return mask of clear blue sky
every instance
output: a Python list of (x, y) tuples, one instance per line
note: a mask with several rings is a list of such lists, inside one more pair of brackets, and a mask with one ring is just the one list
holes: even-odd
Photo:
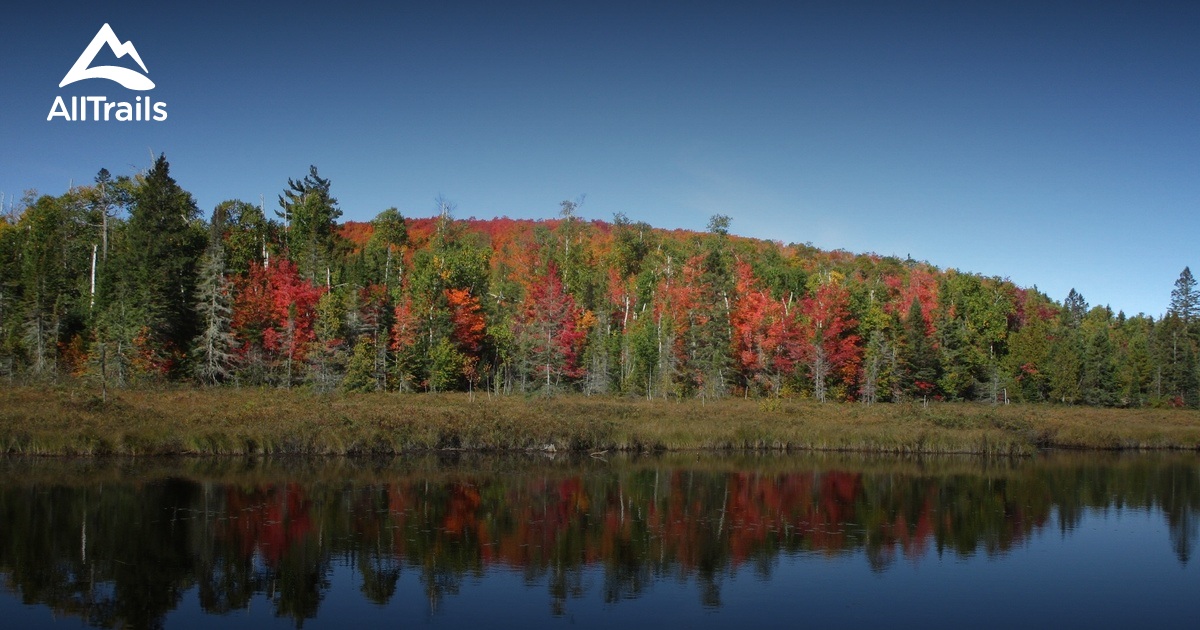
[[(586, 195), (582, 216), (609, 220), (615, 211), (660, 227), (703, 229), (712, 213), (728, 214), (735, 234), (919, 259), (1036, 286), (1060, 301), (1073, 286), (1091, 302), (1134, 313), (1162, 314), (1181, 268), (1200, 263), (1200, 4), (1192, 2), (780, 2), (776, 3), (530, 2), (337, 3), (314, 9), (290, 3), (40, 3), (36, 8), (8, 9), (0, 45), (0, 191), (13, 196), (28, 188), (55, 194), (92, 178), (101, 166), (122, 175), (149, 167), (151, 153), (165, 152), (176, 178), (207, 213), (223, 199), (266, 200), (269, 209), (287, 182), (315, 163), (332, 184), (347, 219), (367, 220), (391, 205), (409, 216), (429, 216), (440, 193), (457, 203), (459, 217), (551, 217), (561, 200)], [(46, 122), (55, 95), (94, 94), (132, 101), (136, 93), (99, 78), (58, 89), (57, 84), (104, 22), (138, 50), (157, 86), (149, 95), (168, 104), (169, 119), (160, 123)]]

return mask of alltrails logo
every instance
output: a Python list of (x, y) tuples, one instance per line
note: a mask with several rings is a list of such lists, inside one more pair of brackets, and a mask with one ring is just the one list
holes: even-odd
[[(131, 69), (117, 66), (91, 66), (96, 56), (106, 45), (118, 59), (129, 55), (147, 75), (148, 69), (131, 41), (121, 42), (107, 22), (101, 28), (59, 84), (60, 88), (79, 81), (90, 79), (106, 79), (113, 81), (130, 90), (145, 91), (153, 89), (155, 85), (146, 75)], [(153, 102), (149, 95), (136, 97), (133, 102), (111, 101), (105, 96), (71, 96), (69, 108), (66, 100), (60, 95), (54, 99), (47, 121), (60, 117), (68, 121), (163, 121), (167, 119), (167, 104), (163, 102)]]

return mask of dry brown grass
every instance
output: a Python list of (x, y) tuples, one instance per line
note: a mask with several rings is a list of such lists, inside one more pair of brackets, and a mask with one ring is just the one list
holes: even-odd
[(1200, 412), (1184, 410), (1120, 410), (1057, 406), (954, 404), (881, 404), (870, 406), (785, 400), (651, 401), (602, 397), (565, 396), (550, 399), (457, 394), (433, 395), (366, 394), (325, 396), (277, 389), (172, 389), (121, 391), (102, 404), (92, 392), (69, 386), (41, 388), (15, 387), (0, 389), (0, 452), (25, 455), (264, 454), (393, 454), (429, 450), (549, 450), (560, 451), (725, 449), (742, 450), (834, 450), (900, 453), (1030, 454), (1040, 447), (1107, 449), (1200, 449)]

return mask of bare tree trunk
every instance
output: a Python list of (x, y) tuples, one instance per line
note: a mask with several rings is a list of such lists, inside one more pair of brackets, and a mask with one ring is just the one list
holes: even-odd
[(866, 371), (863, 392), (863, 402), (868, 405), (876, 403), (876, 392), (879, 369), (880, 358), (876, 355), (872, 355)]
[(825, 382), (828, 371), (828, 365), (823, 346), (818, 343), (814, 350), (813, 359), (811, 365), (814, 390), (814, 396), (820, 402), (826, 402), (826, 384)]
[(101, 342), (100, 347), (100, 362), (101, 384), (102, 403), (107, 403), (107, 380), (106, 357), (106, 342)]
[(91, 258), (90, 287), (90, 292), (89, 311), (94, 307), (96, 288), (96, 276), (97, 254), (97, 247), (94, 243)]

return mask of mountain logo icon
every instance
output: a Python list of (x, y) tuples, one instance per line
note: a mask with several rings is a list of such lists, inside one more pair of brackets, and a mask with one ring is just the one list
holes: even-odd
[(148, 77), (131, 69), (117, 66), (90, 66), (103, 46), (107, 45), (118, 59), (128, 54), (141, 68), (146, 73), (149, 72), (131, 41), (123, 43), (119, 40), (109, 24), (105, 23), (98, 32), (59, 84), (60, 88), (75, 82), (87, 79), (100, 78), (114, 81), (128, 89), (142, 91), (153, 89), (155, 85)]

